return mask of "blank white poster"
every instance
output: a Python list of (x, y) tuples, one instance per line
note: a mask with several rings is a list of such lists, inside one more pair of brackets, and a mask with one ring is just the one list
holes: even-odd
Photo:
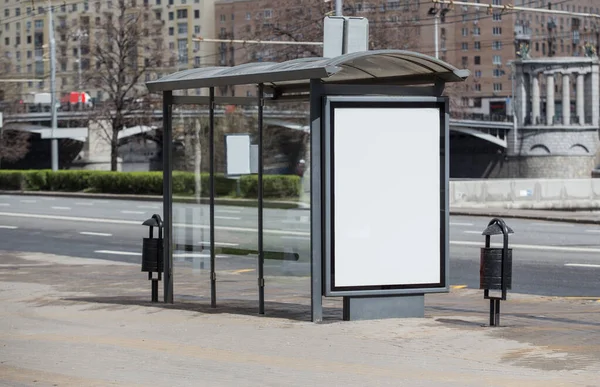
[(250, 135), (226, 135), (227, 173), (229, 175), (242, 175), (251, 173), (250, 156)]
[(415, 285), (441, 282), (440, 273), (440, 110), (433, 108), (336, 108), (334, 116), (334, 250), (335, 286)]

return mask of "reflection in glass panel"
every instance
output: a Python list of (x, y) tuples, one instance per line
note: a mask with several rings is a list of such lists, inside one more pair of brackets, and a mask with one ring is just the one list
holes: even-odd
[(174, 298), (206, 301), (210, 301), (210, 250), (209, 205), (203, 198), (208, 198), (209, 186), (209, 145), (208, 110), (206, 106), (175, 105), (173, 109), (173, 231), (173, 252)]
[[(264, 130), (264, 198), (265, 202), (264, 219), (265, 272), (267, 312), (271, 307), (290, 311), (290, 305), (281, 305), (282, 302), (302, 304), (308, 313), (310, 302), (310, 172), (308, 166), (310, 162), (310, 140), (308, 107), (300, 104), (289, 107), (278, 105), (270, 105), (269, 112), (265, 113)], [(287, 112), (286, 118), (278, 118), (279, 112)]]
[(257, 197), (255, 188), (245, 179), (252, 173), (256, 173), (257, 116), (255, 107), (217, 105), (218, 114), (215, 125), (215, 156), (217, 199), (215, 210), (215, 239), (218, 255), (216, 261), (218, 300), (221, 304), (236, 305), (258, 312), (257, 260), (258, 234)]

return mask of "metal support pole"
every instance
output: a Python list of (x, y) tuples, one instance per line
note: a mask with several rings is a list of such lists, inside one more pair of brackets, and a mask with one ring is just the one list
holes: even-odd
[(343, 16), (343, 0), (336, 0), (335, 3), (335, 15), (338, 16)]
[(434, 34), (435, 52), (435, 58), (438, 59), (439, 59), (439, 52), (438, 39), (439, 19), (439, 12), (436, 12), (435, 17), (435, 24), (434, 22), (435, 28)]
[(216, 283), (215, 260), (215, 190), (215, 170), (214, 159), (215, 155), (214, 142), (214, 124), (215, 94), (214, 87), (209, 87), (209, 159), (210, 181), (210, 212), (209, 216), (210, 228), (210, 269), (211, 291), (211, 307), (216, 308)]
[(48, 25), (49, 31), (50, 66), (51, 77), (50, 82), (51, 104), (51, 166), (53, 171), (57, 171), (59, 167), (58, 158), (58, 140), (55, 138), (57, 125), (56, 98), (56, 71), (55, 48), (54, 26), (53, 21), (53, 9), (51, 0), (49, 0), (49, 12), (49, 21)]
[(323, 267), (322, 263), (323, 251), (323, 246), (322, 242), (323, 234), (323, 220), (322, 207), (323, 203), (322, 186), (322, 155), (324, 155), (322, 148), (322, 116), (321, 101), (324, 93), (323, 86), (320, 80), (310, 80), (310, 124), (311, 146), (310, 169), (311, 199), (310, 207), (311, 221), (311, 315), (312, 322), (319, 322), (323, 320), (322, 300), (323, 288)]
[[(77, 35), (78, 45), (78, 91), (79, 93), (82, 89), (82, 74), (81, 53), (81, 33), (82, 32), (78, 31), (78, 37)], [(79, 97), (78, 99), (78, 104), (79, 102)]]
[(163, 224), (164, 228), (163, 239), (164, 282), (164, 303), (173, 303), (173, 259), (171, 245), (172, 247), (172, 229), (173, 223), (172, 198), (172, 91), (163, 91), (163, 142), (162, 146), (163, 168)]
[(263, 229), (264, 225), (263, 212), (264, 201), (263, 200), (263, 175), (264, 171), (263, 148), (263, 120), (264, 98), (264, 86), (262, 83), (258, 85), (258, 278), (259, 300), (259, 314), (265, 314), (265, 309), (264, 304), (265, 300), (264, 277), (264, 250)]
[(515, 97), (516, 95), (515, 91), (516, 79), (516, 66), (514, 62), (511, 64), (512, 76), (512, 82), (511, 91), (512, 97), (511, 101), (512, 105), (513, 121), (513, 149), (515, 156), (518, 154), (518, 138), (517, 134), (518, 128), (516, 109), (517, 105)]
[(490, 299), (490, 326), (494, 326), (495, 324), (495, 301), (494, 299)]

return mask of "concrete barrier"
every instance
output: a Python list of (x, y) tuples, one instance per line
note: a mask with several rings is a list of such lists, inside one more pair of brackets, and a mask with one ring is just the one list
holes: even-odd
[(600, 179), (499, 179), (454, 181), (450, 181), (450, 207), (459, 208), (503, 208), (526, 209), (558, 209), (569, 210), (600, 209)]

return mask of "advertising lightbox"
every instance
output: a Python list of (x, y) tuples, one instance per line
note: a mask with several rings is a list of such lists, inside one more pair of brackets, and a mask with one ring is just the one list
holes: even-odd
[(324, 145), (325, 157), (325, 227), (324, 231), (325, 295), (354, 295), (401, 294), (447, 291), (447, 236), (448, 132), (446, 114), (446, 98), (427, 97), (327, 97), (325, 105)]

